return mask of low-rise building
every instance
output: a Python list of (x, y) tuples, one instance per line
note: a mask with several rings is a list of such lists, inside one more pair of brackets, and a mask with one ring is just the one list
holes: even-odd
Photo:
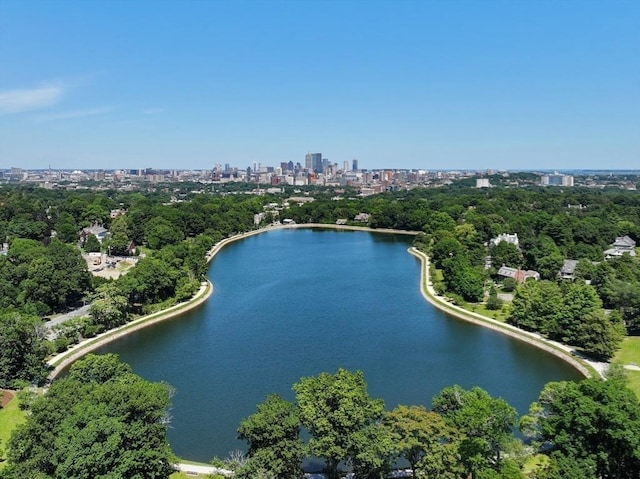
[(96, 223), (90, 227), (82, 229), (79, 235), (79, 237), (81, 244), (84, 244), (88, 237), (93, 234), (98, 240), (101, 244), (105, 240), (108, 234), (108, 230), (102, 226), (101, 226)]
[(489, 245), (491, 247), (495, 246), (504, 241), (505, 242), (513, 244), (519, 248), (519, 241), (517, 233), (510, 234), (506, 233), (503, 233), (494, 238), (491, 239)]
[(615, 257), (619, 257), (625, 254), (632, 256), (636, 256), (635, 248), (636, 246), (636, 241), (635, 241), (627, 235), (621, 237), (617, 237), (614, 243), (610, 245), (610, 249), (606, 250), (604, 253), (605, 258), (608, 259)]
[(578, 263), (578, 260), (565, 259), (561, 268), (558, 274), (561, 279), (566, 280), (571, 280), (575, 279), (575, 270)]
[(524, 283), (527, 279), (532, 278), (535, 280), (540, 280), (540, 275), (537, 271), (531, 270), (525, 270), (503, 266), (498, 270), (497, 275), (506, 278), (513, 278), (516, 282), (520, 284)]

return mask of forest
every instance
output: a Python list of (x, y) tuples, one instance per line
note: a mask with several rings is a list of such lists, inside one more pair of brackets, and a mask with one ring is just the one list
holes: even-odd
[[(192, 297), (207, 273), (206, 252), (221, 239), (287, 218), (299, 223), (346, 224), (417, 231), (415, 246), (431, 256), (436, 290), (462, 305), (496, 311), (499, 319), (576, 347), (595, 358), (606, 360), (614, 355), (623, 337), (640, 333), (640, 259), (631, 253), (604, 258), (619, 237), (640, 242), (640, 194), (616, 189), (556, 188), (506, 188), (478, 189), (458, 186), (391, 192), (361, 198), (355, 191), (314, 187), (302, 192), (288, 189), (278, 194), (251, 195), (245, 185), (215, 190), (178, 184), (143, 191), (51, 190), (22, 185), (2, 186), (0, 195), (0, 389), (43, 383), (47, 377), (46, 358), (81, 340)], [(368, 398), (362, 373), (344, 371), (301, 380), (294, 385), (296, 404), (272, 396), (239, 426), (239, 436), (248, 442), (247, 462), (236, 472), (239, 477), (299, 477), (300, 458), (310, 453), (325, 459), (329, 474), (336, 475), (338, 464), (346, 462), (362, 477), (383, 477), (398, 456), (409, 462), (418, 477), (523, 477), (513, 432), (519, 423), (534, 445), (540, 445), (549, 462), (538, 477), (638, 477), (640, 454), (639, 401), (625, 385), (624, 373), (613, 367), (611, 379), (547, 384), (528, 416), (519, 420), (509, 406), (477, 389), (465, 391), (453, 386), (434, 398), (431, 410), (419, 405), (386, 412), (381, 401)], [(86, 258), (92, 251), (122, 257), (134, 251), (138, 263), (118, 279), (106, 279), (89, 273)], [(37, 445), (23, 445), (25, 434), (17, 433), (8, 446), (9, 463), (22, 463), (19, 454), (37, 453)], [(111, 394), (102, 389), (78, 398), (78, 408), (103, 414), (100, 395)], [(89, 314), (49, 329), (50, 317), (89, 304)], [(52, 415), (47, 403), (72, 382), (55, 381), (49, 393), (30, 406)], [(538, 273), (539, 279), (520, 281), (499, 274), (502, 267)], [(46, 477), (98, 477), (67, 472), (37, 469)], [(106, 230), (104, 239), (80, 233), (93, 225)], [(576, 266), (568, 279), (559, 274), (567, 259)], [(303, 204), (286, 201), (302, 194), (314, 199)], [(494, 241), (502, 235), (517, 235), (518, 243)], [(306, 445), (297, 435), (303, 428), (312, 434)], [(481, 429), (480, 422), (497, 421), (491, 431)], [(100, 405), (88, 405), (82, 397), (95, 397)], [(160, 409), (169, 404), (156, 395), (154, 400)], [(435, 454), (443, 463), (426, 464)], [(82, 420), (75, 418), (75, 427), (83, 430)], [(59, 460), (70, 462), (68, 449)], [(128, 373), (117, 381), (134, 381)]]

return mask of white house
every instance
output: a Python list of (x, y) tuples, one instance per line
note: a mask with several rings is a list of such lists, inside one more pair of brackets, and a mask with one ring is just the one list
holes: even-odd
[(489, 245), (491, 247), (495, 246), (504, 241), (513, 244), (517, 247), (519, 247), (519, 241), (517, 233), (511, 234), (505, 233), (499, 235), (495, 238), (491, 238)]

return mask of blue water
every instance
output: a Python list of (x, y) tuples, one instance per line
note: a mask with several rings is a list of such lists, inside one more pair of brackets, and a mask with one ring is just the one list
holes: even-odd
[(276, 392), (288, 399), (294, 399), (290, 386), (300, 378), (343, 367), (363, 370), (372, 396), (384, 398), (388, 410), (399, 404), (431, 404), (431, 398), (446, 386), (457, 384), (469, 389), (477, 384), (493, 395), (503, 397), (523, 414), (545, 383), (552, 380), (578, 379), (580, 375), (563, 361), (501, 334), (449, 317), (426, 302), (419, 291), (420, 263), (407, 252), (412, 236), (307, 229), (273, 231), (241, 240), (226, 247), (214, 258), (208, 275), (215, 287), (213, 296), (198, 309), (128, 336), (102, 348), (100, 352), (116, 352), (140, 375), (150, 380), (168, 382), (176, 389), (169, 440), (176, 455), (206, 462), (215, 456), (226, 457), (231, 450), (245, 447), (236, 437), (237, 426), (267, 394)]

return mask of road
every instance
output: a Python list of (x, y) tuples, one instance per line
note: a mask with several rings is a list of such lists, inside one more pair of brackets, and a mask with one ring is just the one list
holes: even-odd
[(80, 317), (89, 315), (89, 311), (90, 305), (86, 305), (84, 306), (69, 312), (57, 316), (50, 320), (45, 323), (45, 326), (49, 331), (47, 335), (47, 339), (51, 340), (56, 338), (56, 336), (53, 330), (54, 327), (76, 317)]

